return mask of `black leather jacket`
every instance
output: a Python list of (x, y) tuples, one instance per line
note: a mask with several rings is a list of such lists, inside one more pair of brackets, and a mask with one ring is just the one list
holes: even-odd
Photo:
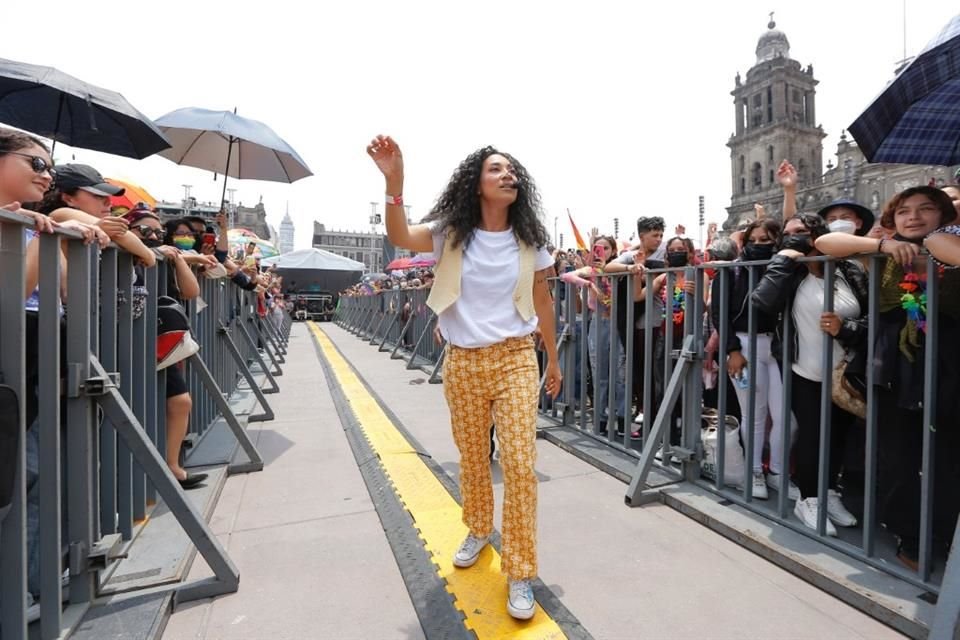
[[(723, 354), (741, 350), (741, 344), (737, 333), (747, 333), (749, 329), (749, 311), (747, 305), (750, 301), (749, 280), (749, 267), (725, 267), (730, 269), (728, 293), (728, 315), (729, 329), (727, 343), (724, 347)], [(721, 278), (718, 273), (711, 283), (711, 321), (718, 331), (721, 326), (721, 305), (720, 284)], [(758, 307), (755, 320), (757, 334), (774, 333), (777, 327), (777, 311), (768, 312)], [(765, 274), (761, 267), (752, 267), (757, 269), (757, 284)]]
[[(764, 275), (751, 295), (751, 303), (766, 314), (777, 315), (788, 314), (791, 324), (791, 332), (793, 340), (793, 359), (795, 362), (799, 347), (798, 335), (791, 311), (796, 292), (804, 278), (809, 274), (806, 264), (798, 262), (789, 256), (776, 255), (771, 261)], [(836, 264), (837, 270), (847, 282), (858, 301), (861, 313), (859, 317), (845, 319), (837, 336), (838, 341), (847, 350), (859, 348), (865, 345), (867, 336), (868, 286), (867, 274), (858, 262), (849, 260), (838, 260)], [(772, 346), (773, 356), (778, 359), (782, 359), (782, 322), (778, 322), (775, 332), (775, 340)]]

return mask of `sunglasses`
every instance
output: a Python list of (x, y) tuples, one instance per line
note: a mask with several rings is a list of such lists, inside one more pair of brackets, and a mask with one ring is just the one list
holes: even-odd
[(53, 168), (53, 165), (45, 159), (41, 157), (19, 152), (8, 152), (9, 154), (25, 158), (30, 160), (30, 164), (33, 171), (38, 174), (48, 173), (52, 179), (56, 177), (56, 172)]
[(135, 225), (137, 226), (130, 227), (130, 229), (137, 232), (142, 238), (146, 238), (152, 236), (156, 237), (158, 240), (162, 240), (166, 233), (161, 229), (155, 229), (147, 225)]

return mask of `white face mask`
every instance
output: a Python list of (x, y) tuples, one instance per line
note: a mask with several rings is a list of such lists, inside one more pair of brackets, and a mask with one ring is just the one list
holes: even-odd
[(856, 233), (856, 227), (855, 223), (849, 220), (842, 219), (838, 219), (829, 224), (828, 227), (831, 232), (846, 233), (852, 235)]

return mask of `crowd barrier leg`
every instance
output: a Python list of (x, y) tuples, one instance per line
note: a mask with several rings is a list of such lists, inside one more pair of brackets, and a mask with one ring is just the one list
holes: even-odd
[(264, 319), (260, 319), (258, 323), (262, 334), (273, 347), (276, 358), (277, 364), (284, 364), (286, 351), (279, 340), (275, 328), (270, 320)]
[(400, 336), (390, 356), (391, 359), (401, 359), (404, 357), (398, 354), (403, 342), (403, 338), (406, 334), (413, 322), (415, 315), (411, 313), (401, 330)]
[(240, 424), (220, 388), (204, 362), (197, 353), (190, 357), (191, 370), (197, 374), (209, 397), (213, 399), (221, 414), (248, 458), (248, 462), (231, 464), (228, 468), (229, 474), (253, 472), (262, 470), (264, 465), (262, 458), (246, 431)]
[(262, 389), (265, 394), (279, 393), (279, 387), (257, 346), (257, 342), (253, 338), (245, 326), (245, 322), (241, 319), (238, 323), (237, 326), (244, 337), (251, 350), (253, 357), (258, 363), (270, 386), (268, 389)]
[(249, 335), (256, 336), (260, 340), (253, 342), (254, 349), (259, 355), (259, 349), (257, 349), (257, 345), (263, 344), (263, 351), (268, 357), (273, 368), (269, 372), (272, 377), (280, 377), (283, 373), (273, 351), (270, 347), (270, 343), (266, 338), (260, 327), (260, 320), (253, 316), (250, 320), (250, 324), (253, 328), (252, 334), (249, 329), (245, 327)]
[(285, 358), (271, 331), (270, 322), (263, 318), (256, 318), (253, 322), (256, 331), (265, 350), (269, 352), (273, 364), (275, 368), (274, 375), (278, 376), (282, 375), (282, 371), (279, 365), (285, 363)]
[[(391, 331), (399, 318), (400, 309), (390, 312), (390, 319), (385, 330), (378, 346), (378, 352), (383, 352), (388, 350), (385, 346)], [(376, 336), (374, 336), (374, 343), (376, 340)], [(399, 345), (400, 340), (396, 341)]]
[(447, 346), (445, 343), (443, 348), (432, 371), (430, 378), (428, 380), (428, 384), (437, 384), (442, 383), (442, 378), (441, 374)]
[(248, 416), (248, 422), (267, 421), (274, 419), (274, 413), (266, 399), (263, 391), (258, 385), (232, 337), (229, 330), (225, 324), (221, 321), (218, 333), (222, 338), (239, 371), (247, 382), (251, 390), (254, 394), (263, 412), (256, 414), (252, 414)]
[[(644, 440), (642, 453), (633, 475), (624, 500), (628, 506), (640, 506), (654, 498), (642, 499), (643, 488), (653, 463), (655, 454), (660, 444), (668, 434), (674, 407), (680, 397), (682, 388), (687, 383), (688, 373), (693, 364), (692, 358), (683, 357), (679, 366), (675, 367), (664, 394), (663, 402), (660, 406), (651, 430), (650, 437)], [(688, 336), (684, 345), (684, 354), (691, 353), (694, 345), (694, 336)]]
[(431, 318), (429, 319), (423, 332), (422, 332), (415, 345), (410, 359), (407, 364), (406, 369), (411, 370), (415, 368), (416, 366), (415, 362), (418, 357), (418, 352), (424, 339), (431, 339), (432, 335), (432, 327), (437, 318), (436, 314), (431, 314)]
[[(174, 598), (174, 604), (236, 592), (239, 585), (239, 572), (209, 528), (206, 522), (178, 485), (167, 465), (145, 433), (129, 406), (125, 403), (116, 388), (105, 386), (97, 401), (138, 464), (144, 471), (170, 510), (213, 572), (215, 576), (177, 586)], [(90, 357), (87, 365), (91, 373), (102, 379), (107, 379), (107, 374), (95, 357)], [(74, 597), (74, 581), (71, 577), (71, 601)], [(92, 588), (92, 573), (88, 579)]]
[(376, 336), (386, 316), (385, 312), (380, 313), (375, 309), (371, 309), (370, 318), (368, 326), (362, 331), (359, 337), (362, 339), (370, 340), (371, 345), (375, 343)]

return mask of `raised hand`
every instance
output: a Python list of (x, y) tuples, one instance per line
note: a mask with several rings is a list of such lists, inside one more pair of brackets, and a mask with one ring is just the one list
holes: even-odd
[(399, 146), (390, 136), (377, 135), (367, 147), (367, 152), (383, 175), (389, 184), (402, 183), (404, 175), (403, 158)]
[(766, 215), (764, 206), (759, 203), (754, 203), (755, 216), (757, 220), (764, 219)]
[(781, 186), (785, 189), (795, 188), (798, 183), (798, 174), (795, 168), (788, 160), (784, 159), (780, 164), (777, 170), (776, 175), (777, 180)]

